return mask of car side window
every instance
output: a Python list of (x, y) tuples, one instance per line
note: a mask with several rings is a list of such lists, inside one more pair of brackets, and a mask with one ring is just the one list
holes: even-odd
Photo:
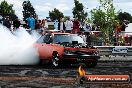
[(44, 43), (52, 43), (53, 42), (52, 35), (50, 34), (46, 34), (44, 40), (43, 39)]
[(41, 36), (37, 41), (37, 43), (43, 43), (45, 41), (43, 41), (45, 36)]

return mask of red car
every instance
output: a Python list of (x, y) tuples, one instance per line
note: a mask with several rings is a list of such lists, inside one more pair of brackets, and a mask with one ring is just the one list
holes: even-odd
[(59, 32), (57, 33), (47, 33), (39, 38), (39, 39), (36, 44), (36, 46), (38, 49), (40, 59), (41, 63), (45, 62), (50, 63), (54, 66), (58, 66), (62, 64), (84, 64), (89, 67), (92, 67), (96, 66), (97, 63), (99, 58), (101, 57), (99, 55), (98, 57), (97, 49), (92, 47), (88, 47), (86, 43), (84, 41), (82, 37), (77, 35), (78, 34), (63, 33), (59, 33)]

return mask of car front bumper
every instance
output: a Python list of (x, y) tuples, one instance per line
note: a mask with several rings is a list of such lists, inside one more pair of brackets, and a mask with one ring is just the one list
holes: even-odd
[(92, 61), (98, 61), (99, 58), (100, 60), (100, 56), (92, 55), (82, 55), (70, 54), (66, 54), (64, 55), (63, 56), (62, 61), (65, 63), (84, 63)]

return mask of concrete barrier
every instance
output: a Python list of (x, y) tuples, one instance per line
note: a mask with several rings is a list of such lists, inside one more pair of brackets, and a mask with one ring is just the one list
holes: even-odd
[(123, 62), (121, 61), (126, 62), (132, 62), (132, 56), (124, 56), (126, 57), (122, 56), (113, 56), (107, 57), (101, 56), (101, 58), (97, 61), (112, 61), (113, 62), (117, 61), (121, 62), (119, 61)]
[(102, 56), (108, 56), (109, 58), (110, 55), (114, 56), (118, 55), (119, 56), (132, 56), (132, 46), (93, 46), (96, 47), (99, 51), (99, 55)]

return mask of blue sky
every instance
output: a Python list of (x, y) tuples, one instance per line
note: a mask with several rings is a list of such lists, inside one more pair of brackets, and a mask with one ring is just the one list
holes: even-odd
[[(64, 13), (65, 16), (72, 16), (72, 9), (74, 6), (74, 0), (30, 0), (30, 1), (35, 9), (37, 14), (38, 14), (39, 18), (42, 19), (49, 16), (48, 13), (55, 8), (59, 9), (60, 11)], [(114, 0), (114, 4), (116, 8), (116, 10), (122, 9), (123, 13), (125, 11), (130, 13), (131, 15), (132, 13), (132, 0)], [(16, 13), (21, 20), (22, 18), (22, 9), (23, 11), (22, 5), (23, 1), (26, 1), (24, 0), (5, 0), (9, 3), (14, 5), (13, 8), (16, 12)], [(89, 12), (90, 10), (99, 6), (99, 4), (98, 0), (79, 0), (85, 7), (85, 11)], [(2, 1), (4, 0), (0, 0), (0, 2)], [(87, 8), (89, 9), (86, 9)]]

